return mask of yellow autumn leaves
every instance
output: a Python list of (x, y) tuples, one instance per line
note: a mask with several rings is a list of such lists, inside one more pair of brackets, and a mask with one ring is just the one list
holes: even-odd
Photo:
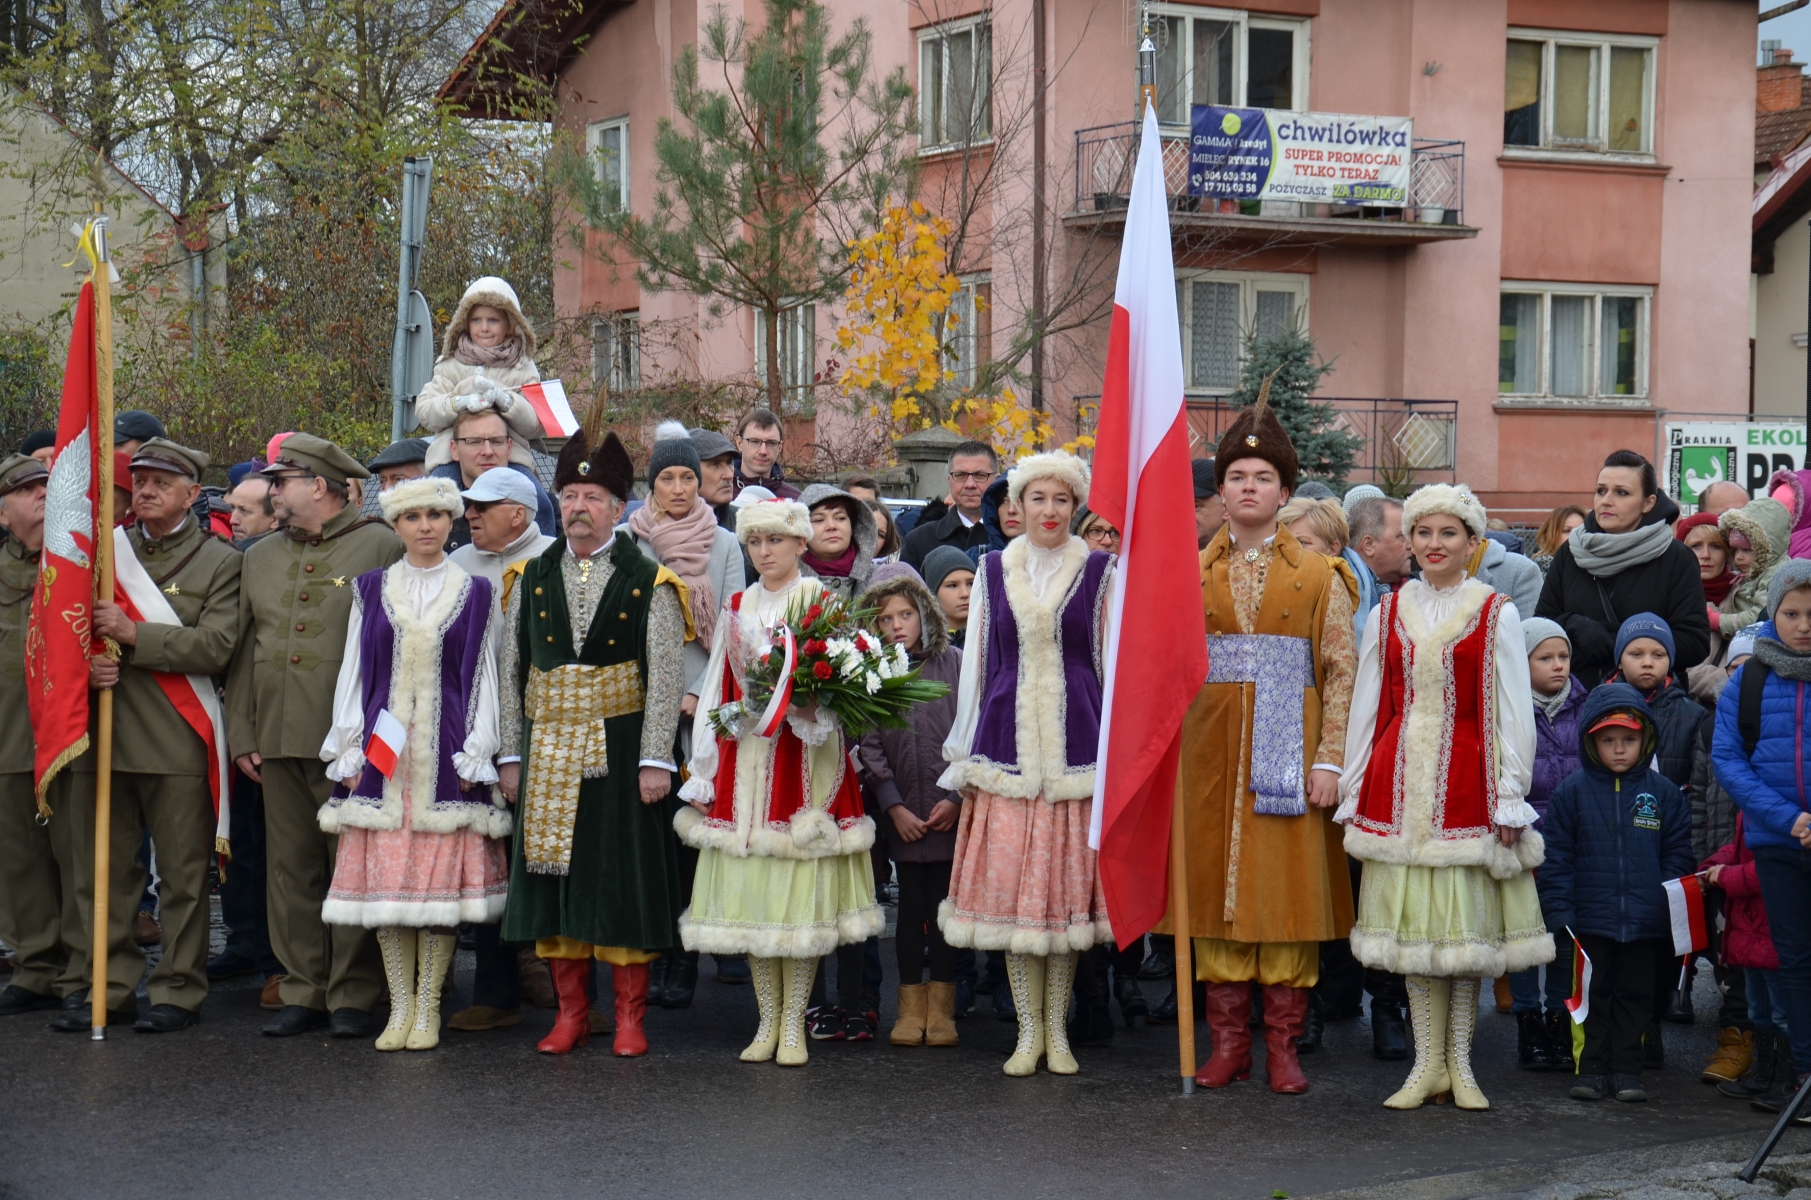
[(944, 339), (958, 318), (950, 309), (961, 284), (948, 270), (942, 241), (951, 234), (951, 224), (914, 200), (910, 205), (890, 205), (879, 230), (851, 244), (852, 275), (845, 295), (846, 316), (837, 333), (837, 348), (849, 356), (838, 382), (844, 395), (853, 398), (867, 394), (871, 415), (887, 418), (895, 427), (912, 430), (935, 423), (923, 410), (923, 401), (944, 379)]

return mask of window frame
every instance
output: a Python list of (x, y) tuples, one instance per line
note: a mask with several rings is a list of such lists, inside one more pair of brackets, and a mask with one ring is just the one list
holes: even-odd
[[(1224, 21), (1235, 25), (1237, 42), (1234, 55), (1233, 107), (1247, 107), (1249, 80), (1249, 34), (1252, 29), (1286, 30), (1294, 34), (1290, 112), (1309, 111), (1309, 74), (1312, 64), (1310, 19), (1260, 15), (1239, 9), (1226, 9), (1175, 3), (1152, 3), (1148, 7), (1150, 17), (1183, 17), (1189, 43), (1184, 46), (1183, 88), (1191, 99), (1185, 110), (1192, 108), (1194, 56), (1192, 47), (1193, 19)], [(1187, 128), (1186, 120), (1181, 123), (1162, 121), (1163, 127), (1169, 130)]]
[(1186, 285), (1198, 282), (1235, 283), (1241, 286), (1238, 337), (1238, 365), (1243, 369), (1246, 353), (1245, 338), (1256, 327), (1258, 291), (1274, 292), (1287, 291), (1295, 297), (1291, 317), (1305, 333), (1310, 330), (1311, 276), (1305, 273), (1278, 273), (1184, 268), (1174, 271), (1178, 292), (1178, 315), (1184, 375), (1184, 393), (1191, 397), (1223, 397), (1236, 390), (1237, 384), (1224, 386), (1198, 385), (1193, 378), (1193, 293)]
[[(992, 12), (983, 13), (936, 23), (919, 29), (916, 36), (918, 80), (917, 93), (918, 104), (917, 135), (920, 155), (931, 155), (991, 145), (994, 140), (992, 97), (993, 69)], [(975, 68), (986, 65), (985, 87), (976, 89), (974, 108), (970, 115), (971, 130), (985, 119), (984, 132), (965, 141), (953, 140), (941, 136), (947, 132), (950, 92), (949, 39), (952, 34), (974, 31), (976, 43), (985, 42), (986, 55), (975, 54)], [(926, 137), (928, 107), (924, 87), (924, 69), (926, 52), (934, 43), (938, 44), (942, 65), (942, 110), (945, 114), (945, 129), (937, 131), (940, 137), (934, 141)]]
[[(607, 387), (613, 394), (638, 390), (641, 386), (641, 356), (642, 331), (640, 313), (636, 310), (594, 316), (592, 320), (592, 371), (594, 385)], [(620, 353), (626, 348), (626, 356)]]
[[(1507, 157), (1522, 158), (1653, 163), (1657, 154), (1657, 69), (1660, 38), (1648, 35), (1596, 33), (1516, 27), (1511, 26), (1505, 36), (1505, 46), (1512, 41), (1541, 43), (1540, 144), (1533, 146), (1504, 143), (1501, 152)], [(1555, 49), (1560, 46), (1592, 47), (1597, 55), (1600, 78), (1596, 117), (1603, 136), (1603, 147), (1597, 150), (1554, 146), (1552, 130)], [(1608, 149), (1608, 132), (1610, 97), (1609, 72), (1613, 49), (1641, 49), (1645, 55), (1642, 103), (1642, 149), (1638, 151)]]
[[(816, 375), (818, 341), (815, 302), (787, 305), (780, 313), (781, 386), (788, 400), (796, 405), (810, 395), (817, 382)], [(756, 384), (765, 389), (767, 376), (765, 327), (766, 315), (764, 310), (754, 308), (754, 371)]]
[(588, 123), (585, 132), (586, 151), (600, 184), (605, 182), (600, 152), (603, 132), (611, 129), (620, 130), (620, 192), (617, 205), (611, 212), (626, 212), (630, 210), (632, 190), (630, 143), (630, 116), (622, 115), (617, 117)]
[[(1536, 353), (1538, 391), (1530, 392), (1502, 391), (1500, 378), (1497, 399), (1514, 403), (1610, 404), (1646, 407), (1651, 405), (1651, 382), (1649, 376), (1654, 288), (1646, 285), (1591, 284), (1538, 281), (1500, 280), (1499, 297), (1512, 294), (1538, 294), (1541, 298)], [(1555, 296), (1570, 297), (1583, 296), (1591, 299), (1590, 320), (1591, 339), (1590, 385), (1584, 395), (1556, 394), (1552, 389), (1552, 301)], [(1603, 299), (1634, 298), (1641, 302), (1637, 324), (1634, 390), (1626, 394), (1604, 392), (1602, 335)]]
[(951, 313), (959, 318), (953, 327), (945, 323), (943, 341), (945, 354), (942, 364), (945, 380), (965, 392), (974, 389), (977, 367), (991, 356), (991, 271), (983, 271), (960, 276), (958, 289), (950, 306)]

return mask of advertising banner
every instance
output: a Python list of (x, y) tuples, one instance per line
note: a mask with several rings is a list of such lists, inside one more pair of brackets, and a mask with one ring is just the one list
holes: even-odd
[(1197, 105), (1192, 108), (1189, 177), (1189, 194), (1226, 199), (1358, 204), (1381, 207), (1401, 207), (1408, 204), (1413, 140), (1412, 119)]
[(1713, 484), (1730, 480), (1744, 487), (1751, 499), (1764, 496), (1767, 480), (1776, 469), (1802, 469), (1806, 464), (1806, 436), (1802, 423), (1690, 422), (1665, 425), (1667, 453), (1663, 461), (1661, 488), (1675, 499), (1686, 513), (1697, 511), (1699, 494)]

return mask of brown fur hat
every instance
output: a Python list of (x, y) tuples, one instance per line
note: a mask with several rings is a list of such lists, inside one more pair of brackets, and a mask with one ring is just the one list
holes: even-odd
[(1241, 459), (1256, 457), (1268, 462), (1277, 469), (1282, 487), (1293, 493), (1296, 487), (1299, 465), (1297, 451), (1269, 404), (1269, 392), (1274, 374), (1263, 381), (1255, 404), (1239, 413), (1222, 434), (1213, 458), (1217, 485), (1223, 489), (1228, 471), (1233, 464)]
[(590, 450), (587, 432), (582, 427), (568, 439), (557, 460), (553, 490), (556, 494), (569, 484), (577, 482), (595, 483), (604, 487), (620, 501), (626, 503), (632, 496), (634, 468), (626, 449), (614, 431), (606, 432), (594, 451)]

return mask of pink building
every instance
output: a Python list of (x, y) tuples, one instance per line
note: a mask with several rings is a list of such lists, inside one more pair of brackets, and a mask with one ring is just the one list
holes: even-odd
[[(1354, 481), (1384, 469), (1470, 482), (1503, 517), (1528, 519), (1582, 495), (1606, 450), (1623, 445), (1655, 455), (1662, 419), (1749, 411), (1749, 206), (1752, 193), (1755, 9), (1739, 0), (1237, 0), (1200, 5), (1112, 0), (830, 1), (836, 18), (864, 17), (874, 31), (876, 68), (904, 67), (920, 93), (921, 199), (964, 227), (961, 370), (1007, 348), (1029, 313), (1060, 331), (1019, 362), (1020, 394), (1046, 405), (1064, 429), (1099, 386), (1105, 324), (1134, 129), (1141, 20), (1149, 19), (1169, 172), (1189, 396), (1203, 437), (1211, 441), (1238, 370), (1244, 331), (1300, 320), (1335, 367), (1321, 388), (1368, 443)], [(632, 207), (651, 203), (655, 122), (670, 114), (671, 64), (709, 12), (698, 0), (587, 0), (574, 11), (540, 0), (510, 0), (443, 93), (477, 116), (506, 112), (512, 72), (556, 79), (560, 126), (583, 134)], [(1271, 199), (1241, 202), (1188, 196), (1188, 124), (1192, 103), (1413, 119), (1414, 145), (1407, 204), (1386, 209)], [(597, 372), (627, 386), (684, 362), (703, 376), (749, 376), (758, 367), (753, 313), (710, 314), (696, 297), (641, 292), (629, 271), (593, 256), (559, 269), (555, 293), (562, 312), (597, 312)], [(803, 309), (781, 323), (785, 376), (804, 395), (824, 368), (838, 314)], [(758, 20), (757, 0), (734, 9)]]

